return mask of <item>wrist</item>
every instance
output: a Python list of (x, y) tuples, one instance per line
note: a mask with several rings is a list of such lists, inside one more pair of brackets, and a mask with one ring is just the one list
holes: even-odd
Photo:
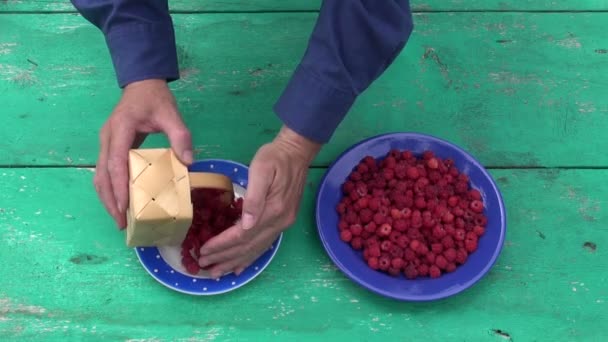
[(307, 138), (290, 129), (284, 124), (273, 141), (283, 147), (291, 153), (297, 154), (299, 156), (307, 163), (307, 165), (311, 163), (322, 148), (322, 144), (318, 143)]
[(167, 81), (164, 79), (144, 79), (146, 80), (135, 81), (128, 84), (124, 87), (125, 92), (127, 90), (139, 88), (144, 87), (168, 87)]

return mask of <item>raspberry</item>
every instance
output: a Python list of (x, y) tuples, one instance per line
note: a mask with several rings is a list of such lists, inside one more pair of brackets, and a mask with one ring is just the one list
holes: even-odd
[(483, 214), (479, 214), (475, 216), (474, 220), (474, 224), (480, 226), (485, 227), (487, 223), (487, 219)]
[(433, 243), (431, 246), (431, 251), (436, 254), (438, 254), (442, 252), (443, 250), (443, 245), (440, 243)]
[(360, 236), (363, 230), (362, 226), (359, 224), (354, 224), (350, 226), (350, 230), (353, 236)]
[(437, 169), (439, 167), (439, 163), (437, 159), (435, 158), (430, 158), (427, 162), (427, 166), (431, 169)]
[(480, 192), (476, 189), (471, 189), (469, 192), (468, 197), (472, 200), (481, 200), (482, 197)]
[(417, 168), (412, 166), (406, 170), (406, 173), (407, 177), (414, 180), (419, 178), (420, 174)]
[(479, 243), (475, 240), (465, 240), (465, 248), (467, 252), (471, 253), (477, 250), (478, 244)]
[(429, 269), (429, 274), (431, 278), (439, 278), (441, 275), (441, 270), (435, 265), (431, 265)]
[(424, 198), (425, 197), (417, 197), (415, 201), (415, 206), (420, 209), (422, 209), (426, 207), (426, 202)]
[(450, 273), (456, 270), (456, 264), (454, 263), (448, 263), (448, 266), (447, 264), (445, 271), (446, 269), (446, 272)]
[(346, 204), (344, 203), (340, 203), (338, 204), (336, 209), (339, 214), (344, 214), (346, 211)]
[(390, 266), (391, 265), (391, 261), (389, 257), (387, 256), (382, 256), (378, 259), (379, 265), (379, 269), (383, 270), (387, 270)]
[(378, 244), (375, 244), (369, 247), (368, 246), (370, 258), (371, 257), (379, 257), (381, 256), (381, 252), (380, 247)]
[(393, 227), (396, 231), (402, 232), (406, 231), (408, 227), (407, 222), (407, 221), (400, 219), (399, 219), (394, 222)]
[(369, 258), (367, 262), (369, 267), (375, 270), (379, 269), (379, 262), (377, 257), (373, 257), (373, 256)]
[(452, 262), (456, 260), (457, 253), (455, 249), (453, 248), (449, 248), (445, 250), (443, 254), (446, 259), (448, 262)]
[(361, 174), (367, 174), (369, 171), (369, 166), (363, 162), (361, 162), (357, 167), (357, 172), (359, 172)]
[(468, 257), (468, 253), (464, 249), (460, 249), (456, 251), (456, 257), (455, 261), (460, 264), (464, 264), (466, 261)]
[(351, 246), (356, 250), (361, 250), (363, 247), (363, 241), (361, 237), (357, 236), (351, 239)]
[(373, 219), (373, 220), (377, 225), (381, 225), (385, 223), (386, 221), (386, 216), (385, 216), (378, 212), (379, 213), (374, 214)]
[(485, 228), (481, 226), (476, 226), (473, 228), (473, 232), (478, 236), (480, 236), (484, 235), (485, 231)]
[(442, 221), (446, 223), (450, 223), (454, 221), (454, 215), (452, 213), (448, 212), (446, 212), (442, 217)]
[(417, 271), (415, 266), (411, 264), (404, 268), (404, 273), (406, 278), (409, 279), (415, 279), (418, 275), (418, 271)]
[(430, 264), (434, 264), (436, 259), (436, 255), (432, 252), (430, 252), (426, 254), (426, 259)]
[(363, 208), (359, 213), (359, 217), (362, 223), (365, 224), (366, 224), (372, 221), (373, 219), (373, 213), (370, 209), (366, 208)]
[(438, 255), (435, 259), (435, 265), (444, 271), (447, 266), (448, 262), (444, 256), (442, 255)]
[(472, 210), (477, 213), (479, 213), (483, 212), (484, 207), (482, 202), (478, 200), (473, 200), (472, 202), (471, 200), (470, 206), (471, 210)]
[(348, 229), (350, 225), (345, 221), (343, 220), (341, 220), (338, 225), (339, 229), (339, 230), (343, 230)]
[(350, 242), (352, 238), (352, 233), (348, 230), (344, 230), (340, 232), (340, 236), (341, 240), (346, 242)]
[(345, 214), (344, 218), (346, 222), (350, 224), (354, 224), (357, 223), (358, 218), (356, 213), (353, 211), (349, 211)]
[(404, 260), (399, 257), (394, 257), (391, 261), (391, 266), (396, 269), (401, 269), (405, 264)]
[(399, 238), (402, 234), (398, 231), (394, 230), (392, 230), (389, 236), (389, 240), (394, 244), (397, 244)]
[(390, 169), (384, 169), (383, 173), (383, 177), (388, 181), (393, 180), (395, 175), (394, 172), (394, 170)]
[(403, 248), (397, 245), (396, 246), (394, 243), (389, 252), (390, 255), (395, 258), (402, 258), (404, 255)]
[(414, 240), (410, 242), (410, 246), (409, 247), (416, 253), (421, 245), (420, 241), (416, 240)]
[(410, 243), (409, 239), (406, 235), (402, 235), (398, 238), (397, 245), (402, 248), (405, 248), (410, 245), (408, 244)]
[(355, 188), (355, 183), (349, 180), (350, 181), (347, 181), (343, 184), (342, 189), (345, 194), (347, 194), (354, 190)]
[(375, 197), (371, 199), (368, 204), (369, 209), (373, 210), (371, 211), (376, 211), (379, 209), (380, 205), (380, 199), (376, 197)]
[(461, 241), (465, 239), (465, 237), (466, 233), (464, 229), (456, 229), (454, 237), (456, 240)]
[(371, 233), (375, 233), (377, 229), (377, 224), (376, 226), (375, 222), (370, 222), (364, 226), (364, 230), (367, 232)]
[(391, 249), (393, 245), (391, 241), (388, 240), (384, 240), (381, 244), (380, 246), (381, 250), (387, 252)]
[(453, 240), (451, 236), (448, 235), (448, 236), (443, 237), (441, 241), (445, 249), (453, 248), (455, 245)]
[(404, 252), (404, 256), (405, 260), (410, 261), (412, 261), (417, 258), (416, 257), (415, 252), (409, 248), (407, 248)]
[(425, 277), (426, 276), (429, 274), (429, 269), (428, 265), (424, 264), (422, 264), (417, 267), (417, 268), (419, 276)]
[(366, 197), (361, 197), (357, 202), (357, 203), (361, 209), (366, 208), (368, 207), (368, 203), (369, 199)]
[(385, 237), (390, 235), (392, 228), (388, 223), (383, 223), (378, 229), (377, 234), (381, 236), (385, 236)]

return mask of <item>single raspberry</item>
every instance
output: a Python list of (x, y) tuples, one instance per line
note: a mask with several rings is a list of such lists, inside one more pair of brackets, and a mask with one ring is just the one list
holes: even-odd
[(417, 269), (419, 276), (426, 277), (429, 273), (429, 268), (427, 264), (422, 264), (418, 266)]
[(440, 239), (444, 238), (447, 234), (443, 226), (438, 224), (433, 228), (432, 232), (432, 236), (436, 239)]
[(451, 236), (447, 235), (448, 236), (443, 237), (441, 241), (445, 249), (453, 248), (455, 245), (453, 238)]
[(376, 236), (372, 236), (366, 239), (365, 238), (364, 244), (366, 248), (369, 248), (373, 246), (377, 246), (379, 245), (379, 241), (377, 237)]
[(392, 230), (389, 236), (389, 240), (394, 244), (397, 244), (398, 241), (400, 236), (402, 235), (401, 232), (394, 230)]
[(186, 263), (185, 266), (186, 270), (189, 274), (194, 275), (198, 274), (200, 270), (200, 268), (196, 262), (188, 262), (190, 263)]
[(426, 202), (424, 198), (420, 196), (415, 199), (415, 205), (418, 209), (422, 209), (426, 208)]
[(429, 251), (429, 249), (427, 245), (423, 243), (422, 242), (418, 248), (417, 253), (421, 255), (426, 255)]
[(480, 191), (476, 189), (471, 189), (468, 194), (468, 197), (472, 200), (481, 200), (482, 197)]
[(347, 212), (344, 217), (345, 221), (350, 224), (354, 224), (357, 223), (358, 219), (357, 215), (354, 211), (350, 210), (352, 211), (347, 211)]
[(485, 228), (481, 226), (477, 225), (479, 226), (474, 226), (473, 231), (477, 236), (481, 236), (484, 235), (485, 231)]
[(382, 255), (378, 260), (379, 262), (379, 269), (385, 271), (391, 266), (391, 259), (387, 256)]
[(344, 203), (339, 203), (336, 208), (336, 209), (339, 214), (344, 214), (346, 211), (346, 204)]
[(360, 237), (364, 239), (368, 239), (373, 233), (371, 233), (365, 230), (364, 229), (361, 233)]
[(487, 225), (487, 219), (483, 214), (479, 214), (477, 215), (476, 215), (473, 221), (475, 225), (481, 226), (483, 227)]
[(357, 172), (358, 172), (363, 175), (363, 174), (367, 174), (369, 171), (369, 166), (363, 162), (361, 162), (357, 167)]
[(395, 258), (402, 258), (404, 255), (403, 248), (398, 245), (393, 244), (389, 252), (390, 255)]
[(436, 259), (436, 255), (432, 252), (428, 252), (425, 257), (428, 263), (430, 264), (434, 264)]
[(478, 242), (475, 240), (465, 240), (465, 248), (467, 252), (471, 253), (478, 249)]
[(482, 202), (478, 200), (473, 200), (472, 202), (471, 200), (470, 206), (471, 210), (477, 213), (479, 213), (483, 212), (484, 208), (484, 206)]
[(442, 221), (446, 223), (450, 223), (454, 221), (454, 215), (450, 212), (446, 212), (442, 217)]
[(405, 261), (402, 258), (398, 257), (394, 257), (391, 261), (391, 266), (396, 269), (400, 269), (405, 265)]
[(429, 276), (432, 278), (439, 278), (441, 275), (441, 270), (435, 265), (431, 265), (429, 269)]
[(466, 233), (464, 229), (456, 229), (454, 237), (456, 240), (461, 241), (465, 239)]
[(375, 233), (377, 229), (377, 226), (375, 222), (370, 222), (364, 226), (364, 230), (367, 232), (371, 233)]
[(404, 252), (404, 259), (408, 261), (412, 261), (416, 259), (416, 255), (414, 251), (409, 248), (407, 248)]
[(410, 264), (404, 268), (404, 274), (407, 279), (414, 279), (418, 276), (418, 272), (415, 266), (411, 264)]
[(447, 248), (443, 253), (444, 256), (448, 262), (454, 262), (456, 259), (457, 252), (456, 251), (454, 248)]
[(407, 151), (403, 151), (401, 154), (402, 159), (407, 160), (412, 159), (413, 157), (413, 153), (411, 151), (405, 150)]
[(432, 157), (433, 158), (428, 159), (427, 164), (427, 166), (431, 169), (437, 169), (439, 167), (439, 163), (437, 159)]
[(436, 254), (440, 254), (443, 250), (443, 245), (440, 243), (433, 243), (431, 246), (431, 251)]
[(390, 212), (392, 218), (396, 220), (399, 219), (401, 219), (403, 214), (399, 209), (393, 208)]
[(359, 218), (360, 218), (362, 223), (365, 224), (366, 224), (372, 221), (373, 219), (374, 214), (373, 213), (370, 209), (366, 208), (363, 208), (359, 213)]
[(455, 192), (459, 194), (462, 194), (467, 192), (468, 190), (468, 184), (465, 182), (460, 181), (456, 183), (455, 188)]
[(380, 245), (381, 251), (385, 252), (389, 252), (393, 245), (391, 241), (389, 240), (384, 240)]
[(414, 241), (411, 241), (409, 247), (416, 253), (421, 245), (420, 241), (416, 240), (412, 240)]
[(456, 257), (455, 261), (460, 264), (464, 264), (466, 261), (468, 257), (468, 254), (466, 250), (464, 249), (458, 249), (456, 252)]
[(410, 241), (408, 237), (406, 235), (402, 235), (398, 238), (397, 245), (402, 248), (407, 248), (405, 247), (409, 246)]
[(377, 225), (381, 225), (385, 223), (386, 221), (386, 216), (381, 214), (382, 213), (378, 212), (373, 216), (373, 220)]
[(353, 236), (360, 236), (363, 230), (363, 227), (359, 224), (354, 224), (350, 226), (350, 230)]
[(407, 221), (402, 219), (398, 219), (393, 223), (393, 227), (396, 231), (403, 232), (407, 230), (408, 226)]
[(464, 215), (464, 211), (463, 209), (459, 207), (455, 207), (452, 211), (453, 215), (457, 217), (462, 217)]
[(462, 173), (461, 172), (458, 176), (458, 180), (465, 183), (469, 182), (469, 178), (466, 174)]
[(358, 181), (362, 179), (362, 177), (360, 173), (356, 171), (353, 171), (350, 175), (349, 179), (350, 178), (353, 181)]
[(376, 270), (379, 269), (379, 261), (377, 257), (370, 256), (367, 262), (369, 267), (372, 269)]
[(438, 255), (435, 259), (435, 265), (444, 271), (447, 266), (448, 262), (444, 256), (442, 255)]
[(343, 184), (342, 189), (345, 195), (346, 194), (347, 194), (354, 190), (355, 190), (355, 184), (354, 182), (349, 180), (350, 181), (347, 181)]
[(340, 220), (338, 225), (339, 229), (340, 230), (344, 230), (349, 228), (350, 226), (346, 221), (342, 220)]
[(454, 263), (448, 263), (448, 266), (447, 264), (445, 271), (446, 269), (446, 272), (450, 273), (456, 270), (456, 264)]
[(376, 197), (375, 197), (371, 199), (368, 204), (369, 209), (373, 210), (371, 211), (376, 211), (379, 209), (380, 205), (380, 199)]
[(384, 223), (378, 229), (377, 233), (379, 236), (383, 236), (385, 237), (390, 235), (392, 228), (390, 224)]
[(340, 236), (341, 240), (345, 241), (346, 242), (350, 242), (352, 238), (352, 233), (348, 230), (343, 230), (340, 232)]
[(380, 257), (381, 255), (380, 245), (376, 244), (369, 247), (368, 246), (369, 252), (370, 257)]
[(420, 173), (417, 167), (411, 166), (410, 168), (409, 166), (406, 172), (407, 177), (414, 180), (419, 178), (420, 174)]
[(368, 207), (368, 203), (369, 199), (366, 197), (361, 197), (357, 202), (357, 203), (361, 209), (367, 208)]
[(351, 244), (352, 248), (356, 250), (361, 250), (363, 247), (363, 240), (361, 237), (357, 236), (353, 238), (352, 237)]
[(458, 229), (464, 229), (466, 225), (466, 224), (463, 218), (458, 217), (455, 221), (455, 227)]

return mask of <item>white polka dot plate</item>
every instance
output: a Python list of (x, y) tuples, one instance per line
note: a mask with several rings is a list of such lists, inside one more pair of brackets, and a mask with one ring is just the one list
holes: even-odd
[[(256, 278), (270, 263), (276, 254), (283, 237), (282, 233), (273, 243), (269, 249), (256, 260), (238, 276), (233, 273), (228, 273), (217, 279), (211, 279), (204, 270), (193, 276), (187, 272), (181, 263), (180, 247), (138, 247), (134, 249), (143, 267), (153, 278), (166, 287), (182, 293), (194, 295), (215, 295), (225, 293), (241, 287)], [(194, 162), (188, 169), (192, 172), (214, 172), (223, 174), (231, 178), (235, 191), (235, 196), (244, 197), (248, 181), (248, 169), (245, 165), (231, 161), (215, 159), (207, 159)]]

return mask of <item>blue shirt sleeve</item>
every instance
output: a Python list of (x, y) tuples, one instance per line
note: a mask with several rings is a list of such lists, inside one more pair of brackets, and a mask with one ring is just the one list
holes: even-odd
[(103, 32), (112, 60), (119, 86), (123, 87), (133, 82), (148, 79), (164, 79), (170, 82), (179, 78), (179, 72), (173, 23), (169, 13), (167, 0), (71, 0), (75, 8), (90, 22), (96, 26)]
[(408, 0), (325, 0), (303, 57), (287, 86), (275, 105), (275, 111), (284, 124), (301, 135), (320, 143), (327, 143), (355, 101), (358, 95), (382, 74), (404, 47), (413, 29), (413, 22)]

